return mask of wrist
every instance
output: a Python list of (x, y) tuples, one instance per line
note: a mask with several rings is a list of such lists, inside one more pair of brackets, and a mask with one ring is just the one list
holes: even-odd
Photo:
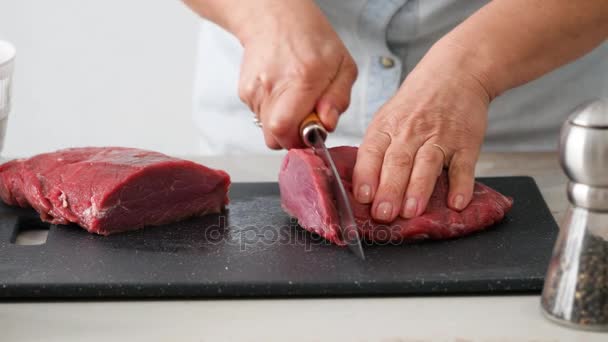
[(450, 65), (452, 69), (461, 74), (461, 77), (468, 80), (472, 83), (476, 83), (480, 90), (484, 92), (490, 102), (502, 93), (507, 90), (502, 86), (500, 81), (502, 76), (494, 70), (496, 62), (488, 51), (479, 45), (470, 46), (474, 44), (459, 41), (448, 36), (440, 40), (428, 51), (442, 59), (441, 64)]
[(231, 15), (228, 25), (228, 29), (245, 47), (249, 41), (266, 36), (270, 33), (279, 33), (285, 31), (294, 25), (300, 20), (312, 20), (307, 15), (311, 14), (318, 10), (312, 0), (258, 0), (254, 1), (243, 1), (234, 15)]

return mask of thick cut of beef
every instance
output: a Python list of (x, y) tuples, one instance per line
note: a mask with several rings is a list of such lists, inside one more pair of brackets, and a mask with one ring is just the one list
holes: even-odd
[(170, 157), (160, 153), (131, 148), (111, 147), (91, 147), (67, 149), (35, 156), (29, 159), (14, 160), (0, 166), (0, 196), (6, 204), (24, 207), (32, 207), (39, 213), (42, 220), (55, 224), (76, 223), (90, 232), (104, 235), (174, 222), (188, 217), (220, 212), (228, 202), (227, 191), (231, 180), (225, 172), (211, 169), (193, 162)]
[[(439, 177), (426, 211), (421, 216), (411, 219), (398, 218), (390, 224), (385, 224), (374, 221), (370, 215), (370, 205), (363, 205), (356, 201), (352, 195), (352, 175), (357, 153), (357, 147), (339, 147), (329, 149), (348, 193), (359, 230), (366, 239), (378, 242), (398, 242), (425, 239), (444, 239), (457, 237), (481, 230), (501, 220), (512, 207), (513, 200), (480, 183), (475, 183), (473, 199), (467, 208), (460, 212), (447, 208), (448, 178), (446, 171)], [(340, 235), (338, 214), (331, 193), (330, 178), (331, 174), (321, 159), (309, 149), (296, 149), (290, 151), (284, 159), (279, 176), (282, 205), (285, 211), (297, 219), (301, 226), (335, 243), (343, 245)]]

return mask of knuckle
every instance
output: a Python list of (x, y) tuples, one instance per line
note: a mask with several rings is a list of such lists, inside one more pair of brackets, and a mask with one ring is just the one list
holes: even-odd
[(253, 78), (245, 77), (247, 78), (241, 78), (238, 88), (238, 93), (240, 98), (245, 101), (249, 101), (257, 95), (266, 94), (271, 93), (274, 86), (274, 82), (272, 78), (267, 72), (262, 71)]
[(384, 196), (392, 199), (398, 199), (404, 191), (404, 185), (399, 179), (399, 177), (394, 177), (389, 175), (382, 181), (380, 185), (379, 192), (383, 192)]
[[(428, 176), (421, 175), (418, 175), (410, 177), (409, 183), (409, 187), (416, 193), (421, 193), (426, 189), (428, 184), (431, 182)], [(432, 181), (434, 182), (435, 180), (433, 177)]]
[(359, 71), (357, 66), (353, 59), (349, 56), (346, 60), (345, 64), (344, 65), (345, 72), (351, 77), (353, 81), (358, 77)]
[(435, 152), (434, 150), (428, 150), (424, 151), (420, 151), (417, 156), (416, 159), (420, 162), (424, 164), (433, 164), (431, 165), (439, 164), (443, 162), (443, 154), (439, 151)]
[(365, 143), (381, 146), (386, 146), (383, 151), (383, 153), (392, 141), (393, 137), (390, 130), (380, 121), (372, 122), (372, 127), (369, 128), (366, 134), (364, 142)]
[(239, 97), (243, 102), (248, 103), (250, 102), (252, 98), (255, 91), (255, 86), (250, 82), (242, 82), (239, 84), (238, 93)]
[(450, 165), (449, 170), (450, 175), (454, 176), (461, 175), (474, 175), (475, 171), (475, 166), (473, 163), (469, 162), (465, 162), (459, 161), (460, 162), (455, 162)]
[(288, 122), (282, 118), (274, 116), (270, 118), (269, 119), (267, 125), (268, 126), (268, 130), (272, 136), (278, 137), (282, 137), (285, 136), (288, 132), (290, 128)]
[(408, 125), (411, 131), (414, 132), (424, 133), (427, 136), (433, 133), (438, 129), (442, 122), (439, 122), (425, 113), (421, 113), (419, 114), (415, 114), (411, 115), (409, 122), (408, 120)]
[(363, 145), (361, 148), (362, 152), (367, 155), (371, 155), (375, 157), (382, 157), (385, 151), (379, 144), (368, 143), (368, 144)]
[(387, 152), (385, 159), (385, 165), (388, 167), (392, 167), (402, 169), (407, 169), (412, 167), (413, 163), (413, 158), (412, 154), (408, 151), (400, 151), (398, 152)]
[(264, 71), (264, 72), (259, 73), (254, 84), (254, 91), (256, 90), (255, 87), (256, 86), (263, 90), (265, 93), (269, 93), (273, 90), (274, 81), (270, 74), (269, 73)]
[(293, 77), (304, 82), (313, 82), (319, 79), (319, 77), (323, 75), (324, 66), (322, 61), (318, 59), (314, 58), (304, 58), (298, 63), (294, 66), (291, 75)]
[(382, 116), (379, 120), (379, 123), (383, 129), (387, 132), (395, 132), (398, 127), (403, 126), (401, 121), (402, 121), (399, 117), (398, 112), (394, 109), (387, 109), (390, 107), (386, 107), (382, 109), (385, 110), (387, 114)]
[(387, 114), (380, 118), (377, 123), (380, 131), (385, 135), (393, 142), (401, 144), (405, 144), (411, 141), (411, 139), (416, 135), (411, 134), (406, 122), (405, 123), (402, 115), (400, 115), (398, 110), (393, 108), (394, 109), (387, 109), (386, 112)]

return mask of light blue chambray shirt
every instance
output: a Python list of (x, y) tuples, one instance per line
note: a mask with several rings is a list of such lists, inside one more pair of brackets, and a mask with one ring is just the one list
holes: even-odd
[[(359, 145), (366, 129), (376, 111), (393, 96), (402, 81), (436, 41), (489, 1), (477, 0), (316, 0), (318, 4), (327, 16), (351, 53), (359, 68), (359, 76), (353, 88), (351, 105), (340, 121), (337, 131), (328, 138), (328, 145)], [(507, 92), (493, 101), (490, 108), (488, 128), (484, 145), (484, 150), (554, 150), (557, 146), (559, 129), (572, 108), (594, 97), (608, 96), (608, 43), (605, 43), (589, 54), (534, 81)], [(242, 48), (236, 38), (210, 22), (202, 20), (199, 44), (199, 55), (194, 97), (194, 120), (200, 132), (200, 153), (210, 154), (271, 153), (265, 146), (260, 129), (252, 124), (252, 113), (240, 101), (237, 94)]]

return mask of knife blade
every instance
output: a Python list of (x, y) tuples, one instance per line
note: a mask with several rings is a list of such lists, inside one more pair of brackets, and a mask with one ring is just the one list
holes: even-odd
[(325, 144), (325, 140), (327, 137), (327, 131), (322, 124), (316, 113), (311, 113), (302, 123), (300, 130), (303, 142), (308, 146), (312, 148), (315, 154), (321, 158), (332, 174), (331, 186), (339, 216), (339, 230), (342, 240), (355, 255), (365, 261), (365, 257), (361, 241), (351, 205), (346, 190), (332, 158)]

